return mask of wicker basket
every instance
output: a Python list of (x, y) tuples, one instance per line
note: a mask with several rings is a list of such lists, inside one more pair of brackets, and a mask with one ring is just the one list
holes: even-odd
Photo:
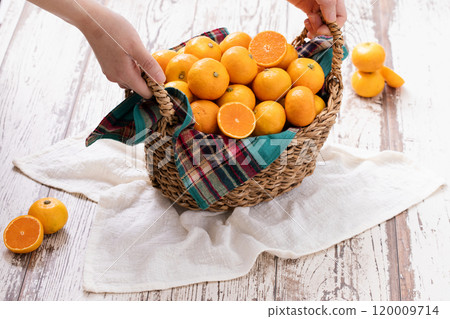
[[(233, 190), (209, 207), (208, 211), (224, 211), (235, 207), (252, 206), (264, 201), (268, 201), (292, 189), (300, 184), (305, 177), (311, 175), (315, 168), (316, 159), (335, 121), (341, 103), (343, 88), (341, 74), (341, 66), (343, 55), (343, 39), (339, 27), (334, 23), (327, 23), (333, 37), (333, 55), (331, 71), (325, 81), (327, 91), (330, 96), (326, 107), (315, 119), (310, 125), (299, 130), (285, 152), (287, 151), (287, 162), (279, 158), (255, 176)], [(167, 163), (158, 167), (159, 163), (166, 158), (166, 150), (168, 146), (172, 150), (172, 143), (171, 139), (158, 138), (146, 143), (145, 148), (147, 155), (152, 147), (152, 161), (147, 161), (148, 172), (154, 172), (150, 176), (153, 186), (161, 190), (163, 195), (179, 205), (189, 209), (198, 210), (198, 205), (186, 189), (178, 174), (172, 153), (171, 160)], [(162, 117), (158, 124), (158, 131), (162, 136), (172, 135), (176, 120), (172, 104), (164, 88), (144, 76), (150, 88), (153, 92), (159, 105)], [(304, 31), (291, 43), (295, 46), (302, 45), (308, 32)], [(154, 169), (150, 169), (148, 165), (152, 165)]]

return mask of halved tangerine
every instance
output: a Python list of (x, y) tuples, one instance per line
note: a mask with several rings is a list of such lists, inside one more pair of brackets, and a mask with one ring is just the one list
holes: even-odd
[(264, 31), (257, 34), (251, 41), (249, 45), (249, 51), (258, 65), (266, 67), (271, 67), (275, 66), (281, 62), (286, 54), (288, 48), (286, 38), (281, 34), (277, 32), (273, 31)]
[(242, 139), (247, 137), (252, 134), (255, 128), (256, 124), (256, 120), (255, 115), (252, 110), (242, 103), (238, 102), (231, 102), (225, 104), (221, 106), (217, 115), (217, 120), (220, 131), (225, 135), (232, 138), (238, 139)]
[(26, 253), (31, 252), (37, 249), (41, 244), (43, 240), (44, 230), (42, 223), (36, 218), (32, 216), (28, 215), (22, 215), (14, 219), (9, 223), (4, 231), (3, 236), (3, 240), (6, 247), (11, 251), (15, 253)]

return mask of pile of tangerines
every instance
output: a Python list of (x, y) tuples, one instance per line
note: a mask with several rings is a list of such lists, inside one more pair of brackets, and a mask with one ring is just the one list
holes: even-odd
[(363, 97), (374, 97), (383, 91), (386, 82), (388, 85), (394, 88), (399, 88), (406, 82), (396, 73), (391, 69), (384, 65), (386, 55), (384, 49), (380, 44), (373, 42), (364, 42), (355, 46), (352, 52), (352, 61), (357, 69), (352, 76), (351, 83), (353, 88), (357, 94)]
[(255, 136), (279, 133), (289, 125), (298, 126), (308, 126), (325, 106), (325, 102), (316, 94), (324, 85), (324, 73), (321, 67), (316, 61), (306, 58), (299, 58), (296, 49), (287, 42), (284, 36), (274, 31), (262, 31), (252, 38), (244, 32), (231, 33), (219, 44), (205, 36), (194, 37), (178, 52), (170, 50), (160, 50), (152, 54), (166, 74), (165, 87), (175, 87), (186, 95), (190, 103), (195, 121), (194, 128), (207, 134), (219, 134), (238, 139)]

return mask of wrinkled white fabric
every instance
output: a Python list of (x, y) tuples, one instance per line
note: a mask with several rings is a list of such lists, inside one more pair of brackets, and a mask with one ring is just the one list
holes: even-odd
[(426, 198), (446, 182), (416, 165), (401, 153), (389, 151), (374, 153), (336, 145), (326, 145), (321, 152), (321, 160), (312, 176), (305, 178), (301, 186), (269, 202), (250, 208), (236, 208), (233, 213), (217, 213), (186, 211), (178, 213), (172, 203), (151, 186), (144, 165), (144, 151), (142, 145), (133, 148), (114, 141), (100, 140), (88, 149), (83, 145), (87, 132), (76, 137), (67, 139), (39, 153), (15, 160), (14, 164), (29, 177), (43, 184), (75, 193), (81, 193), (98, 203), (95, 219), (91, 229), (85, 259), (83, 285), (85, 290), (93, 292), (133, 292), (167, 288), (200, 282), (232, 279), (246, 274), (252, 267), (258, 255), (265, 251), (283, 258), (295, 258), (322, 250), (364, 231), (392, 217)]

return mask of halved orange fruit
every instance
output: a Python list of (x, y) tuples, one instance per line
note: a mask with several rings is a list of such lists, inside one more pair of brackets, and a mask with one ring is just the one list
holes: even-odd
[(31, 252), (37, 249), (41, 244), (43, 240), (44, 230), (42, 223), (36, 218), (32, 216), (28, 215), (23, 215), (14, 219), (9, 223), (4, 231), (3, 236), (3, 240), (6, 247), (11, 251), (15, 253), (26, 253)]
[(286, 39), (283, 35), (277, 32), (273, 31), (264, 31), (257, 34), (251, 41), (249, 45), (249, 51), (258, 65), (266, 67), (271, 67), (275, 66), (281, 62), (286, 54), (288, 46)]
[(231, 102), (225, 104), (221, 106), (217, 115), (217, 120), (220, 131), (225, 135), (232, 138), (239, 139), (245, 138), (251, 135), (255, 128), (256, 124), (256, 120), (255, 115), (252, 110), (242, 103), (238, 102)]

